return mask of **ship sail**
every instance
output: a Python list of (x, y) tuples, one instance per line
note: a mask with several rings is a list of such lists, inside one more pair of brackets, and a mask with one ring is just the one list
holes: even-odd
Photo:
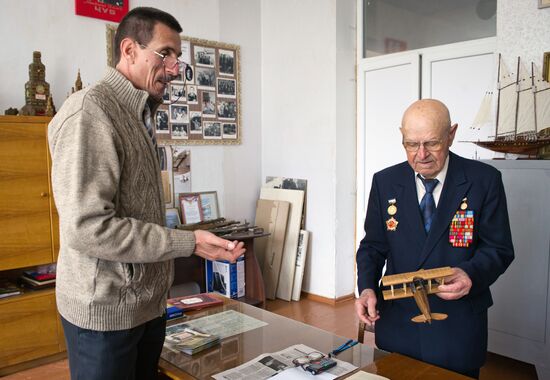
[(518, 98), (517, 123), (516, 133), (526, 135), (535, 133), (535, 109), (534, 105), (535, 99), (534, 100), (533, 81), (532, 74), (527, 71), (524, 64), (520, 62), (519, 66), (518, 85), (517, 83)]
[(494, 126), (493, 107), (493, 92), (486, 92), (482, 101), (480, 107), (472, 124), (469, 129), (475, 129), (479, 130), (483, 129), (487, 126)]
[(500, 91), (499, 101), (498, 122), (498, 127), (497, 136), (508, 135), (513, 134), (515, 130), (515, 114), (517, 99), (516, 85), (517, 79), (515, 74), (509, 72), (505, 64), (501, 58), (500, 65), (500, 73), (498, 86)]
[(536, 112), (536, 121), (537, 131), (540, 131), (546, 128), (550, 128), (550, 83), (543, 80), (542, 76), (539, 70), (535, 66), (534, 71), (535, 92)]

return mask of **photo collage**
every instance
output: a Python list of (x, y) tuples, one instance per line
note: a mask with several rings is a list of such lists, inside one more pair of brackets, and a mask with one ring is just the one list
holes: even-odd
[(190, 65), (193, 72), (193, 79), (186, 78), (184, 65), (179, 76), (168, 84), (163, 97), (163, 103), (158, 108), (155, 115), (156, 136), (159, 143), (166, 142), (177, 144), (240, 144), (239, 117), (239, 72), (238, 68), (239, 46), (222, 44), (210, 41), (182, 38), (182, 54), (180, 60)]

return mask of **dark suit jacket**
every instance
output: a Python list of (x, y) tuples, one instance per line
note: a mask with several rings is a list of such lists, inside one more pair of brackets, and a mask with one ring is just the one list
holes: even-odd
[[(491, 166), (450, 153), (447, 174), (429, 234), (424, 231), (416, 189), (414, 173), (407, 161), (374, 174), (368, 205), (365, 227), (366, 234), (357, 252), (358, 287), (360, 292), (367, 288), (377, 291), (380, 318), (376, 323), (376, 343), (379, 348), (400, 353), (459, 372), (475, 370), (484, 364), (487, 347), (487, 309), (493, 304), (489, 287), (508, 267), (514, 256), (505, 195), (500, 172)], [(445, 301), (434, 295), (429, 297), (431, 311), (448, 314), (448, 318), (443, 321), (434, 321), (430, 324), (418, 324), (409, 320), (420, 313), (413, 298), (385, 302), (380, 294), (379, 282), (384, 264), (387, 264), (385, 275), (449, 266), (462, 268), (469, 276), (473, 284), (469, 294), (458, 300)], [(469, 247), (453, 247), (449, 241), (449, 226), (454, 215), (459, 208), (463, 198), (467, 198), (468, 210), (474, 210), (474, 225), (473, 240)], [(393, 217), (399, 222), (395, 231), (387, 231), (386, 222), (391, 216), (386, 212), (391, 198), (396, 200), (397, 212)]]

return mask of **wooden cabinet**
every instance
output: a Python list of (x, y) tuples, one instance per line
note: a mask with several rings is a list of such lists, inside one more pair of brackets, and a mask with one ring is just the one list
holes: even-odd
[(47, 143), (47, 124), (51, 118), (43, 117), (0, 117), (0, 228), (2, 235), (0, 242), (0, 270), (5, 270), (54, 262), (54, 257), (52, 240), (51, 189), (49, 182), (49, 161)]
[[(56, 262), (59, 245), (58, 220), (53, 201), (50, 179), (50, 160), (47, 143), (47, 127), (50, 117), (0, 116), (0, 230), (2, 234), (0, 241), (0, 277), (17, 277), (21, 268)], [(65, 350), (62, 330), (56, 308), (54, 288), (40, 291), (28, 291), (21, 295), (0, 300), (0, 375), (9, 372), (8, 367), (40, 358), (60, 353)]]

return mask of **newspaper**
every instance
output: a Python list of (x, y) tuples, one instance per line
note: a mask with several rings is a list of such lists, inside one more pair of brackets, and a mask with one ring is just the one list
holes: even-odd
[[(261, 327), (268, 325), (269, 324), (239, 312), (233, 310), (229, 310), (223, 312), (200, 318), (186, 321), (185, 324), (190, 328), (206, 332), (218, 336), (222, 339), (249, 331)], [(176, 324), (167, 328), (167, 335), (173, 332), (172, 330), (177, 329)]]
[[(311, 374), (300, 368), (296, 368), (292, 362), (296, 358), (302, 357), (310, 353), (319, 351), (302, 344), (297, 344), (277, 352), (263, 354), (237, 367), (233, 368), (212, 376), (215, 380), (258, 380), (267, 379), (275, 375), (279, 374), (283, 375), (286, 370), (295, 372), (295, 376), (303, 373), (307, 378), (311, 379)], [(348, 373), (358, 368), (349, 363), (333, 358), (337, 362), (336, 366), (325, 372), (315, 376), (315, 379), (333, 379)], [(299, 377), (293, 376), (294, 379)]]

